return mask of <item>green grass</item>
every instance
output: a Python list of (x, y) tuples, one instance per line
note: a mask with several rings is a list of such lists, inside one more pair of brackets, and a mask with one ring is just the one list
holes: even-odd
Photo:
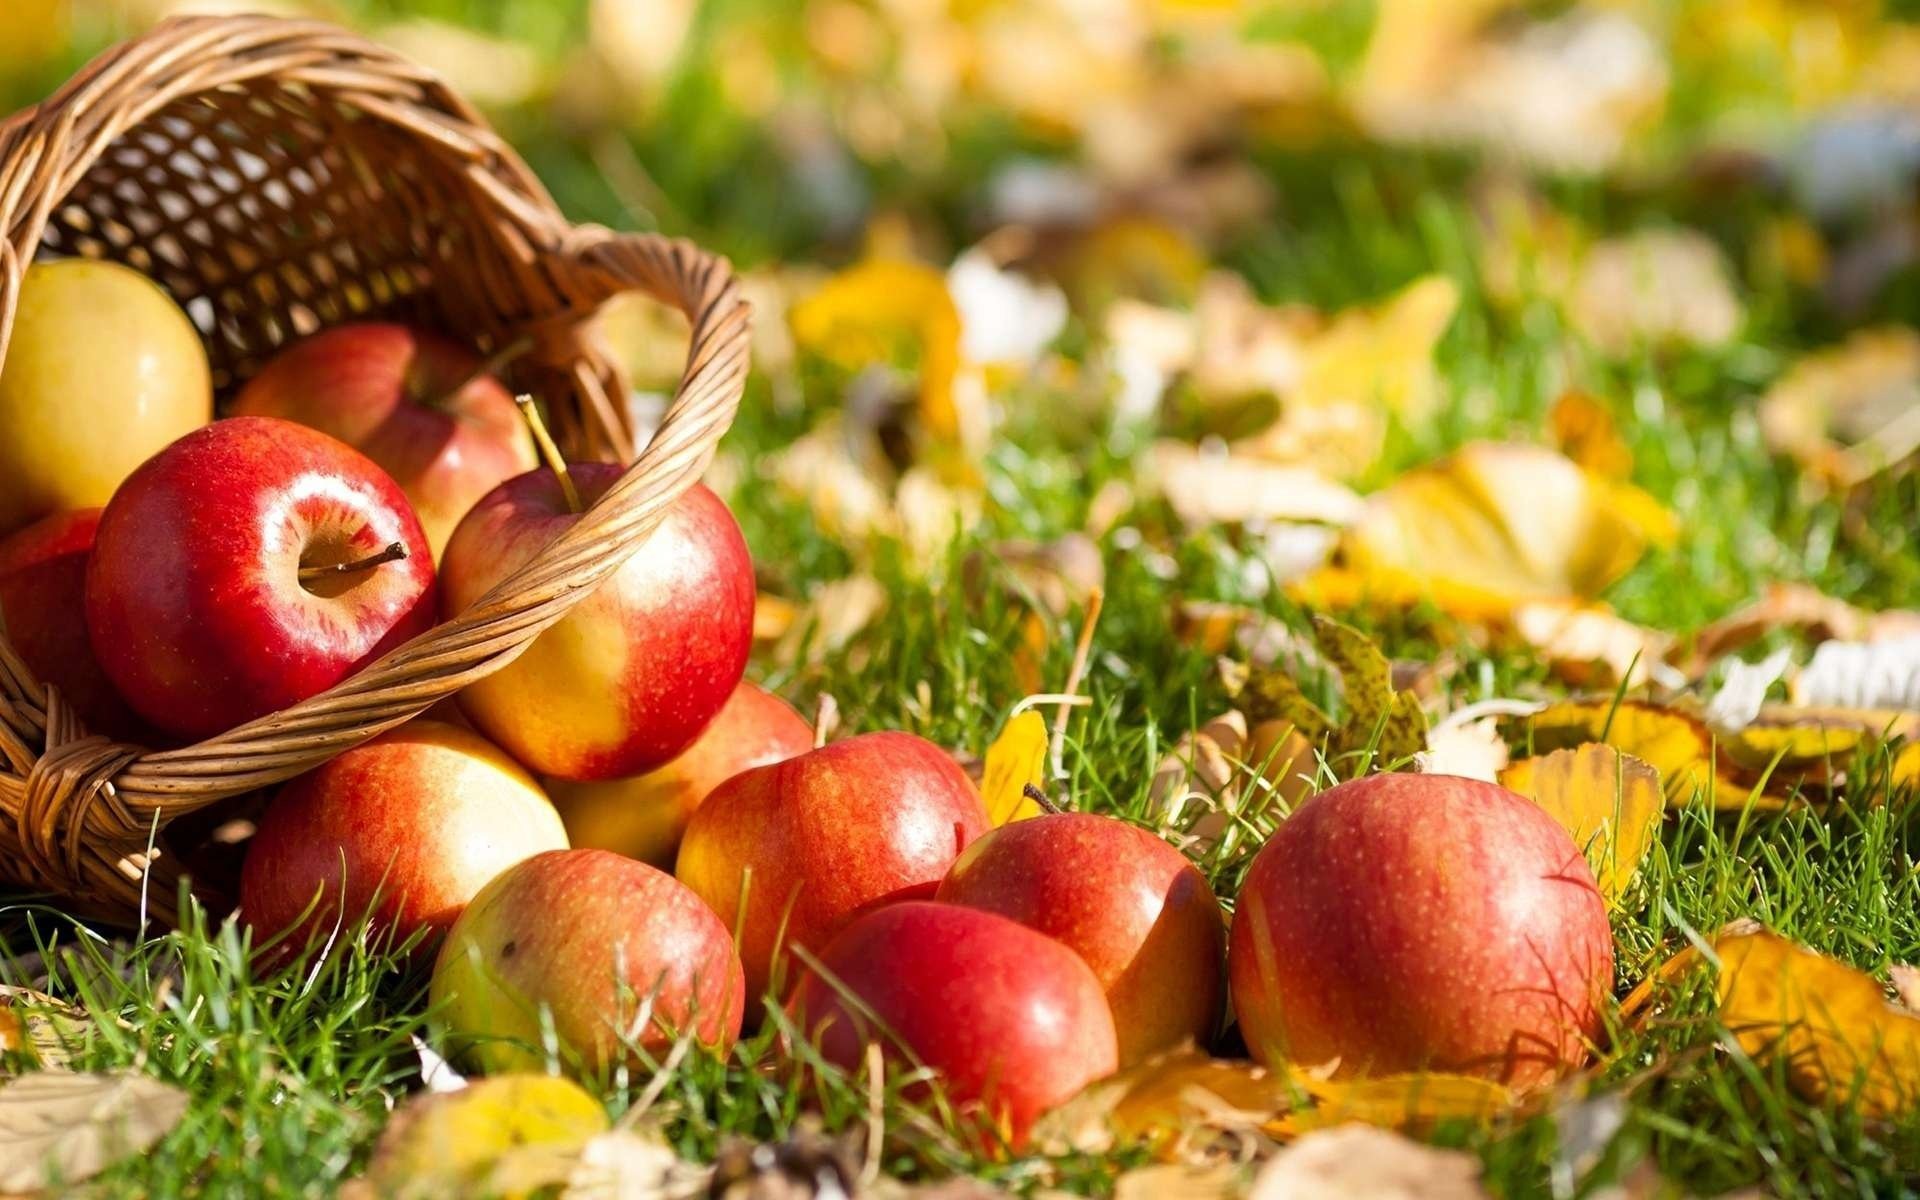
[[(1795, 469), (1768, 456), (1752, 416), (1754, 396), (1802, 350), (1837, 333), (1817, 298), (1749, 270), (1741, 281), (1751, 318), (1737, 343), (1711, 353), (1657, 350), (1610, 361), (1579, 345), (1545, 304), (1504, 311), (1482, 297), (1467, 162), (1342, 143), (1317, 153), (1260, 158), (1285, 201), (1280, 215), (1221, 252), (1266, 296), (1333, 306), (1370, 299), (1431, 270), (1455, 276), (1466, 299), (1440, 350), (1446, 414), (1430, 428), (1397, 431), (1374, 483), (1478, 436), (1538, 437), (1547, 407), (1563, 387), (1580, 384), (1610, 405), (1635, 456), (1634, 480), (1680, 513), (1679, 542), (1650, 555), (1606, 596), (1629, 619), (1683, 633), (1726, 613), (1775, 580), (1804, 580), (1869, 608), (1914, 603), (1920, 584), (1911, 531), (1920, 491), (1914, 477), (1869, 486), (1848, 509), (1806, 493)], [(191, 1093), (188, 1119), (155, 1149), (105, 1175), (101, 1194), (120, 1196), (287, 1196), (323, 1193), (358, 1171), (390, 1110), (418, 1086), (412, 1038), (431, 1034), (419, 979), (349, 935), (316, 970), (259, 977), (232, 922), (193, 910), (181, 931), (110, 942), (35, 900), (0, 910), (0, 948), (57, 963), (44, 987), (95, 1016), (77, 1067), (136, 1066)], [(831, 692), (849, 729), (901, 728), (978, 755), (1020, 693), (1006, 650), (1021, 614), (994, 572), (970, 589), (962, 565), (1006, 537), (1044, 538), (1079, 529), (1100, 486), (1132, 477), (1132, 457), (1153, 431), (1085, 420), (1071, 395), (1023, 394), (989, 459), (987, 520), (925, 575), (884, 554), (876, 569), (890, 603), (848, 651), (819, 662), (754, 670), (799, 704)], [(1623, 1101), (1623, 1124), (1595, 1163), (1559, 1170), (1554, 1114), (1435, 1134), (1480, 1155), (1493, 1190), (1505, 1196), (1585, 1196), (1648, 1165), (1696, 1193), (1757, 1184), (1786, 1195), (1904, 1194), (1920, 1168), (1920, 1125), (1881, 1126), (1795, 1098), (1778, 1073), (1743, 1057), (1712, 1021), (1711, 997), (1695, 989), (1645, 1032), (1624, 1032), (1596, 1089)], [(1913, 795), (1855, 795), (1852, 807), (1735, 819), (1686, 806), (1672, 816), (1615, 926), (1621, 995), (1670, 953), (1738, 917), (1756, 917), (1787, 936), (1872, 971), (1920, 958), (1920, 890)], [(1304, 629), (1304, 614), (1262, 582), (1251, 549), (1227, 531), (1174, 539), (1170, 513), (1144, 500), (1105, 545), (1106, 605), (1057, 794), (1072, 806), (1155, 824), (1147, 787), (1155, 765), (1181, 734), (1228, 705), (1210, 659), (1170, 635), (1176, 597), (1243, 601)], [(659, 122), (630, 140), (674, 204), (639, 215), (600, 179), (590, 144), (516, 113), (504, 121), (576, 216), (691, 234), (744, 257), (844, 257), (805, 216), (778, 204), (778, 155), (753, 123), (712, 113), (711, 77), (694, 71), (670, 87)], [(725, 1061), (690, 1053), (657, 1085), (641, 1074), (598, 1081), (615, 1114), (644, 1098), (684, 1154), (709, 1158), (732, 1138), (779, 1139), (812, 1111), (829, 1131), (854, 1128), (867, 1112), (862, 1089), (780, 1063), (771, 1030), (742, 1043)], [(1603, 231), (1677, 218), (1708, 228), (1736, 263), (1781, 201), (1759, 192), (1704, 198), (1676, 182), (1550, 185), (1555, 201)], [(890, 1095), (887, 1167), (904, 1172), (974, 1171), (1016, 1187), (1055, 1186), (1096, 1194), (1136, 1158), (994, 1161), (974, 1155), (937, 1113), (900, 1098)], [(806, 509), (750, 473), (733, 499), (768, 587), (793, 597), (850, 570), (849, 551), (820, 534)], [(1444, 639), (1458, 665), (1442, 678), (1436, 706), (1559, 691), (1540, 664), (1510, 652), (1481, 653), (1427, 617), (1377, 621), (1373, 629), (1393, 656), (1430, 661)], [(901, 181), (862, 167), (864, 182), (963, 240), (965, 187), (993, 165), (979, 158), (947, 178)], [(759, 377), (727, 449), (749, 464), (796, 436), (835, 396), (810, 379), (805, 412), (776, 412)], [(1226, 902), (1274, 812), (1200, 859)], [(539, 46), (568, 36), (533, 5), (491, 4), (480, 17)], [(1899, 280), (1861, 321), (1920, 317), (1913, 279)], [(1065, 677), (1072, 633), (1063, 619), (1046, 664), (1050, 680)], [(381, 17), (405, 6), (362, 0), (349, 9)], [(1354, 35), (1337, 25), (1326, 37), (1345, 56)], [(413, 11), (474, 12), (452, 0)], [(963, 143), (984, 155), (991, 130)]]

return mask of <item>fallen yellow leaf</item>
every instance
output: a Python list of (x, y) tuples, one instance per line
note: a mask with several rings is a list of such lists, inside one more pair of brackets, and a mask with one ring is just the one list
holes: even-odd
[(1033, 1132), (1034, 1144), (1049, 1153), (1102, 1153), (1117, 1146), (1144, 1141), (1164, 1156), (1201, 1148), (1219, 1133), (1257, 1129), (1273, 1121), (1290, 1108), (1301, 1090), (1289, 1079), (1250, 1062), (1216, 1059), (1190, 1046), (1158, 1055), (1096, 1082), (1040, 1120)]
[(1617, 905), (1654, 840), (1666, 805), (1659, 773), (1647, 763), (1603, 744), (1593, 743), (1515, 762), (1500, 772), (1499, 783), (1530, 798), (1562, 824), (1587, 856), (1600, 891), (1612, 905)]
[(1577, 686), (1599, 688), (1622, 682), (1635, 687), (1651, 679), (1671, 686), (1686, 682), (1665, 661), (1675, 642), (1671, 635), (1629, 622), (1602, 604), (1541, 600), (1516, 605), (1509, 619), (1518, 639), (1552, 666), (1556, 674)]
[(1548, 429), (1556, 447), (1572, 461), (1584, 468), (1604, 477), (1623, 479), (1631, 474), (1633, 455), (1619, 434), (1611, 412), (1595, 396), (1579, 391), (1567, 391), (1557, 397), (1548, 414)]
[(953, 443), (961, 439), (961, 422), (954, 392), (960, 366), (961, 322), (944, 274), (931, 266), (903, 258), (871, 258), (833, 276), (817, 291), (791, 308), (789, 318), (796, 345), (849, 372), (877, 364), (918, 372), (920, 415), (928, 434)]
[(1683, 804), (1707, 795), (1710, 787), (1716, 808), (1741, 809), (1748, 803), (1750, 789), (1724, 777), (1717, 769), (1713, 737), (1703, 722), (1691, 714), (1647, 701), (1605, 699), (1573, 700), (1554, 704), (1520, 722), (1518, 742), (1537, 753), (1574, 748), (1589, 742), (1605, 743), (1650, 765), (1658, 771), (1669, 802)]
[(1275, 1123), (1274, 1131), (1288, 1136), (1355, 1122), (1416, 1133), (1450, 1121), (1485, 1122), (1511, 1109), (1517, 1101), (1512, 1090), (1497, 1082), (1461, 1075), (1437, 1073), (1396, 1075), (1337, 1080), (1299, 1076), (1296, 1081), (1314, 1102), (1310, 1107), (1300, 1107)]
[[(610, 1124), (602, 1104), (578, 1085), (560, 1077), (529, 1074), (506, 1074), (474, 1082), (458, 1091), (417, 1095), (395, 1113), (375, 1147), (365, 1178), (375, 1194), (384, 1197), (434, 1197), (462, 1194), (500, 1194), (492, 1185), (495, 1169), (511, 1156), (538, 1149), (560, 1158), (575, 1156)], [(515, 1162), (515, 1170), (525, 1170), (525, 1162)]]
[(981, 786), (982, 797), (993, 826), (1040, 815), (1043, 810), (1024, 792), (1028, 784), (1043, 788), (1045, 781), (1045, 764), (1049, 746), (1049, 734), (1045, 720), (1037, 710), (1028, 709), (1012, 716), (986, 751)]
[(1365, 512), (1342, 541), (1347, 564), (1391, 593), (1413, 586), (1456, 615), (1504, 614), (1526, 600), (1558, 600), (1594, 596), (1632, 567), (1648, 546), (1668, 542), (1674, 535), (1673, 517), (1639, 489), (1588, 473), (1553, 450), (1531, 445), (1483, 442), (1470, 444), (1448, 458), (1409, 472), (1369, 499)]
[(1720, 1019), (1747, 1053), (1764, 1062), (1783, 1061), (1791, 1087), (1815, 1102), (1855, 1106), (1869, 1118), (1892, 1119), (1908, 1113), (1920, 1091), (1920, 1016), (1888, 1003), (1883, 986), (1869, 976), (1766, 931), (1721, 936), (1713, 946), (1720, 965), (1717, 987)]

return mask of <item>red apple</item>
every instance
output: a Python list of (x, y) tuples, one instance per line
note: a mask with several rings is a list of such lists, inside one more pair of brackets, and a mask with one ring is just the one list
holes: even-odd
[(370, 914), (373, 929), (398, 941), (419, 933), (429, 954), (473, 896), (504, 869), (538, 852), (568, 846), (560, 819), (531, 776), (503, 752), (471, 731), (434, 721), (414, 720), (354, 748), (287, 784), (267, 807), (248, 846), (240, 883), (240, 912), (262, 939), (292, 930), (284, 944), (297, 951), (337, 925)]
[(93, 645), (109, 677), (139, 715), (181, 737), (205, 737), (288, 706), (326, 689), (432, 624), (434, 570), (420, 526), (396, 484), (368, 459), (333, 438), (290, 422), (244, 417), (215, 422), (181, 438), (138, 468), (113, 496), (101, 519), (86, 581), (86, 616)]
[[(755, 586), (747, 546), (729, 510), (710, 490), (695, 484), (674, 503), (661, 525), (620, 569), (507, 667), (461, 691), (460, 703), (474, 725), (540, 774), (567, 780), (602, 780), (638, 774), (665, 764), (687, 748), (720, 710), (743, 676), (751, 641)], [(510, 479), (483, 498), (460, 524), (447, 547), (441, 571), (448, 614), (462, 611), (578, 521), (555, 474), (541, 469)], [(617, 482), (622, 468), (605, 464), (574, 464), (569, 470), (584, 507)]]
[(93, 652), (84, 618), (84, 582), (101, 510), (93, 507), (49, 516), (0, 542), (0, 625), (13, 649), (40, 682), (56, 687), (90, 730), (123, 740), (141, 740), (145, 736), (139, 720), (114, 688)]
[(1240, 893), (1230, 939), (1230, 992), (1247, 1044), (1267, 1064), (1336, 1065), (1340, 1077), (1431, 1070), (1471, 1073), (1523, 1087), (1545, 1082), (1582, 1062), (1601, 1029), (1601, 1005), (1612, 983), (1612, 946), (1606, 907), (1581, 852), (1561, 826), (1532, 802), (1494, 784), (1440, 775), (1382, 774), (1337, 786), (1305, 802), (1271, 837), (1253, 861)]
[[(992, 913), (954, 905), (911, 901), (868, 913), (847, 926), (819, 954), (820, 972), (805, 970), (788, 1004), (800, 1032), (817, 1043), (824, 1059), (849, 1071), (860, 1070), (868, 1042), (907, 1051), (907, 1061), (937, 1071), (949, 1098), (989, 1119), (1015, 1148), (1023, 1144), (1035, 1119), (1117, 1068), (1116, 1030), (1099, 982), (1079, 955), (1046, 936)], [(878, 1019), (877, 1029), (861, 1010)]]
[(455, 924), (438, 958), (430, 990), (431, 1003), (452, 1034), (487, 1070), (538, 1069), (543, 1062), (543, 1013), (583, 1074), (598, 1074), (629, 1059), (621, 1034), (657, 1059), (684, 1030), (716, 1049), (725, 1050), (739, 1034), (744, 1006), (744, 976), (726, 927), (710, 908), (667, 873), (611, 852), (579, 849), (538, 854), (504, 871), (473, 900)]
[(670, 869), (690, 815), (714, 788), (741, 771), (803, 754), (814, 744), (810, 726), (788, 703), (743, 680), (717, 715), (690, 747), (669, 763), (644, 775), (601, 782), (548, 781), (549, 791), (575, 846), (607, 849)]
[(395, 479), (411, 502), (436, 557), (465, 513), (496, 484), (538, 466), (534, 443), (509, 391), (495, 378), (482, 372), (483, 361), (468, 348), (436, 334), (393, 323), (367, 322), (336, 326), (308, 338), (280, 353), (243, 387), (231, 406), (231, 414), (283, 418), (318, 429), (358, 449)]
[(861, 911), (904, 899), (929, 898), (958, 853), (990, 826), (973, 783), (945, 752), (923, 739), (897, 731), (852, 737), (782, 762), (745, 771), (718, 787), (694, 812), (680, 849), (676, 873), (738, 932), (751, 996), (757, 1002), (775, 980), (776, 952), (799, 946), (817, 950)]
[(937, 900), (995, 912), (1058, 940), (1080, 954), (1102, 984), (1113, 1012), (1122, 1066), (1188, 1041), (1206, 1045), (1218, 1027), (1224, 991), (1225, 920), (1207, 880), (1177, 849), (1147, 831), (1114, 818), (1086, 813), (1059, 813), (1015, 822), (986, 833), (959, 856), (935, 895)]

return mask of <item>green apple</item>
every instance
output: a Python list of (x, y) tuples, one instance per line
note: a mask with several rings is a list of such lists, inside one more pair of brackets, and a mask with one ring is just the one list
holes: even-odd
[(73, 259), (34, 264), (26, 272), (0, 372), (0, 536), (55, 511), (103, 506), (134, 468), (179, 437), (213, 418), (209, 363), (201, 339), (186, 315), (160, 287), (133, 269), (111, 262)]

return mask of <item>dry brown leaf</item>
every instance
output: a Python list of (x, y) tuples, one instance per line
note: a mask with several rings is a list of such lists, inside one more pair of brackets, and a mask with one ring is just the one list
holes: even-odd
[(1553, 171), (1599, 172), (1620, 158), (1632, 134), (1662, 113), (1667, 87), (1667, 71), (1659, 45), (1625, 12), (1576, 8), (1554, 19), (1528, 22), (1484, 20), (1491, 12), (1506, 6), (1483, 0), (1438, 4), (1425, 0), (1388, 0), (1382, 3), (1354, 95), (1354, 106), (1366, 129), (1385, 140), (1473, 147), (1507, 159)]
[(1207, 451), (1177, 441), (1165, 440), (1155, 443), (1151, 456), (1152, 469), (1159, 487), (1182, 520), (1193, 526), (1260, 521), (1308, 522), (1342, 528), (1358, 518), (1364, 505), (1354, 491), (1321, 475), (1310, 467), (1284, 464), (1243, 455)]
[(1216, 1059), (1189, 1047), (1163, 1053), (1090, 1085), (1077, 1096), (1042, 1117), (1033, 1130), (1033, 1143), (1048, 1153), (1103, 1153), (1116, 1147), (1144, 1141), (1168, 1158), (1203, 1149), (1222, 1135), (1250, 1132), (1271, 1123), (1291, 1108), (1298, 1089), (1286, 1077), (1251, 1063)]
[(32, 1192), (82, 1182), (110, 1166), (155, 1144), (178, 1124), (187, 1109), (188, 1096), (179, 1088), (130, 1071), (100, 1074), (36, 1070), (0, 1085), (0, 1193)]
[(1920, 447), (1920, 332), (1901, 325), (1859, 331), (1838, 346), (1807, 355), (1786, 372), (1759, 401), (1760, 426), (1770, 448), (1794, 459), (1820, 481), (1836, 488), (1849, 488), (1892, 466), (1911, 460)]
[(1606, 745), (1593, 743), (1515, 762), (1499, 775), (1500, 784), (1533, 800), (1566, 828), (1586, 855), (1599, 889), (1610, 905), (1618, 905), (1652, 845), (1666, 807), (1659, 772), (1646, 763)]
[(1113, 1200), (1236, 1200), (1243, 1191), (1243, 1169), (1232, 1164), (1201, 1165), (1167, 1163), (1135, 1168), (1120, 1173), (1113, 1181)]
[(1557, 675), (1576, 686), (1599, 689), (1623, 683), (1635, 688), (1651, 680), (1672, 689), (1684, 685), (1686, 679), (1665, 662), (1675, 643), (1671, 635), (1627, 621), (1602, 604), (1559, 601), (1530, 601), (1516, 606), (1510, 619), (1517, 637), (1552, 666)]
[(1745, 315), (1730, 281), (1728, 267), (1717, 245), (1701, 233), (1680, 229), (1650, 229), (1594, 243), (1581, 263), (1568, 304), (1574, 326), (1600, 349), (1623, 355), (1642, 345), (1683, 344), (1718, 346), (1731, 340), (1739, 331)]
[(1486, 1195), (1479, 1183), (1480, 1161), (1472, 1154), (1426, 1146), (1389, 1131), (1364, 1124), (1353, 1124), (1309, 1132), (1282, 1150), (1258, 1172), (1248, 1200), (1482, 1200)]
[(579, 1150), (565, 1176), (558, 1200), (689, 1200), (708, 1195), (712, 1169), (683, 1160), (662, 1138), (629, 1130), (617, 1129), (595, 1136)]
[(1834, 640), (1864, 642), (1889, 641), (1920, 634), (1920, 611), (1902, 610), (1875, 613), (1866, 611), (1803, 583), (1773, 583), (1758, 600), (1706, 626), (1694, 636), (1691, 663), (1695, 675), (1712, 662), (1747, 645), (1770, 632), (1786, 630), (1802, 634), (1815, 641)]
[(1387, 595), (1424, 595), (1452, 614), (1467, 618), (1505, 615), (1523, 601), (1592, 597), (1631, 568), (1648, 546), (1669, 541), (1674, 533), (1672, 516), (1639, 489), (1593, 475), (1550, 449), (1522, 444), (1473, 442), (1448, 458), (1409, 472), (1368, 499), (1365, 513), (1343, 541), (1348, 565)]
[(1855, 1106), (1868, 1117), (1891, 1120), (1910, 1112), (1920, 1092), (1920, 1016), (1887, 1003), (1884, 987), (1866, 974), (1765, 931), (1720, 936), (1713, 946), (1720, 965), (1717, 986), (1720, 1019), (1748, 1053), (1765, 1062), (1782, 1061), (1794, 1090), (1815, 1102)]

